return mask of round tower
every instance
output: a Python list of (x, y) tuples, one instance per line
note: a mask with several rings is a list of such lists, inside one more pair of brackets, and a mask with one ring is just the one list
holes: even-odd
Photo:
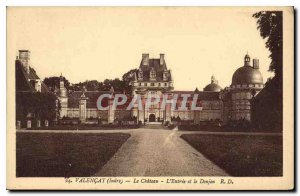
[(244, 58), (244, 65), (236, 70), (233, 75), (232, 79), (232, 83), (230, 87), (231, 94), (232, 106), (231, 120), (246, 120), (251, 121), (251, 108), (250, 101), (264, 86), (263, 82), (263, 78), (261, 73), (259, 70), (258, 59), (253, 60), (253, 66), (251, 66), (250, 61), (251, 59), (247, 52)]

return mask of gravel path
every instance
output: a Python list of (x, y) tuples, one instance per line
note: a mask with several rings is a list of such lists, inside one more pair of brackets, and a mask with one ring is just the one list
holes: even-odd
[(169, 130), (145, 129), (140, 129), (131, 132), (131, 136), (127, 141), (102, 169), (94, 175), (97, 176), (226, 176), (228, 174), (206, 158), (200, 153), (190, 146), (190, 145), (180, 138), (181, 132)]

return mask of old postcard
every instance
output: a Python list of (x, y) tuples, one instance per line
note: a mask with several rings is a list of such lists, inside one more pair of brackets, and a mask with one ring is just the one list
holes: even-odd
[(294, 190), (294, 7), (7, 7), (7, 188), (12, 190), (167, 190)]

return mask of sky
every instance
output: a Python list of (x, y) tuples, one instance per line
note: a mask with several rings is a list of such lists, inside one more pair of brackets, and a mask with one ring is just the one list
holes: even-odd
[(256, 20), (251, 16), (260, 8), (228, 8), (174, 7), (142, 7), (138, 8), (120, 7), (87, 7), (83, 8), (73, 7), (10, 7), (7, 11), (7, 46), (8, 54), (7, 58), (8, 66), (14, 66), (14, 61), (20, 49), (27, 49), (31, 51), (31, 65), (42, 79), (46, 77), (63, 75), (72, 83), (88, 80), (99, 80), (121, 78), (123, 74), (131, 69), (138, 68), (143, 53), (149, 53), (151, 58), (159, 58), (159, 53), (164, 53), (167, 66), (171, 69), (174, 82), (175, 90), (193, 90), (197, 87), (201, 91), (209, 82), (213, 74), (222, 88), (230, 85), (234, 71), (243, 65), (244, 57), (247, 51), (251, 58), (260, 58), (260, 70), (265, 81), (273, 74), (267, 71), (270, 63), (269, 50), (265, 48), (265, 41), (261, 38), (256, 26)]

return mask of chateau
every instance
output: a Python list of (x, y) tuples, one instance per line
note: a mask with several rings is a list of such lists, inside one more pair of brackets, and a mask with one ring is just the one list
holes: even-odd
[[(98, 110), (97, 105), (97, 100), (99, 96), (105, 93), (110, 93), (112, 96), (117, 93), (112, 88), (110, 92), (96, 91), (88, 91), (86, 90), (69, 92), (65, 87), (64, 81), (61, 76), (59, 89), (57, 96), (61, 106), (60, 117), (77, 118), (83, 123), (89, 123), (90, 119), (101, 119), (101, 123), (113, 123), (119, 121), (125, 121), (131, 118), (144, 123), (172, 121), (175, 118), (196, 123), (214, 120), (219, 121), (224, 124), (232, 120), (244, 120), (251, 121), (251, 100), (264, 88), (263, 78), (259, 70), (259, 59), (253, 59), (252, 64), (250, 57), (247, 53), (244, 58), (244, 64), (233, 73), (231, 85), (227, 87), (222, 88), (214, 76), (211, 77), (210, 83), (205, 86), (202, 91), (197, 90), (191, 91), (178, 91), (174, 90), (172, 73), (167, 64), (164, 54), (160, 54), (159, 58), (150, 58), (148, 54), (142, 54), (141, 62), (136, 71), (132, 76), (131, 84), (132, 94), (126, 96), (131, 97), (135, 95), (141, 95), (143, 108), (139, 108), (137, 104), (130, 110), (126, 110), (126, 104), (123, 106), (118, 106), (115, 110), (111, 107), (113, 103), (113, 99), (107, 99), (105, 103), (109, 109), (107, 110)], [(31, 88), (36, 91), (40, 91), (44, 88), (46, 89), (38, 77), (33, 77), (32, 70), (29, 65), (30, 55), (29, 51), (20, 50), (15, 64), (21, 65), (22, 72)], [(166, 96), (171, 100), (175, 101), (176, 108), (171, 107), (172, 103), (165, 104), (165, 108), (161, 108), (161, 103), (159, 102), (148, 109), (144, 109), (145, 101), (148, 95), (158, 95), (159, 97)], [(198, 96), (197, 105), (202, 109), (196, 111), (191, 109), (194, 94)], [(180, 108), (185, 101), (187, 109), (182, 111)]]
[[(197, 123), (201, 121), (215, 120), (219, 120), (225, 123), (230, 120), (238, 120), (242, 119), (251, 121), (251, 108), (250, 101), (264, 87), (262, 75), (259, 70), (259, 60), (254, 58), (252, 66), (249, 54), (244, 56), (244, 65), (237, 69), (233, 75), (231, 86), (223, 89), (218, 85), (218, 82), (213, 75), (209, 84), (203, 88), (203, 91), (175, 91), (173, 85), (172, 72), (168, 68), (163, 54), (158, 58), (149, 58), (149, 54), (143, 54), (140, 65), (132, 79), (132, 95), (137, 94), (141, 95), (143, 104), (145, 104), (144, 99), (150, 94), (156, 94), (159, 96), (167, 95), (171, 100), (176, 94), (178, 97), (175, 110), (172, 111), (171, 104), (166, 104), (166, 108), (160, 108), (161, 103), (158, 103), (147, 110), (138, 108), (137, 104), (130, 112), (120, 107), (115, 110), (99, 111), (96, 106), (97, 99), (101, 94), (106, 92), (91, 91), (73, 92), (68, 94), (62, 79), (60, 85), (60, 94), (59, 99), (61, 103), (61, 117), (65, 116), (70, 117), (79, 117), (83, 123), (87, 118), (100, 118), (108, 123), (112, 123), (116, 120), (123, 120), (130, 117), (135, 117), (142, 122), (159, 122), (170, 121), (174, 118), (191, 121)], [(190, 110), (192, 99), (194, 94), (198, 95), (199, 104), (203, 109), (200, 111), (194, 111)], [(177, 110), (181, 105), (183, 98), (186, 94), (191, 95), (187, 99), (187, 111)], [(108, 104), (112, 105), (112, 100), (108, 100)]]

